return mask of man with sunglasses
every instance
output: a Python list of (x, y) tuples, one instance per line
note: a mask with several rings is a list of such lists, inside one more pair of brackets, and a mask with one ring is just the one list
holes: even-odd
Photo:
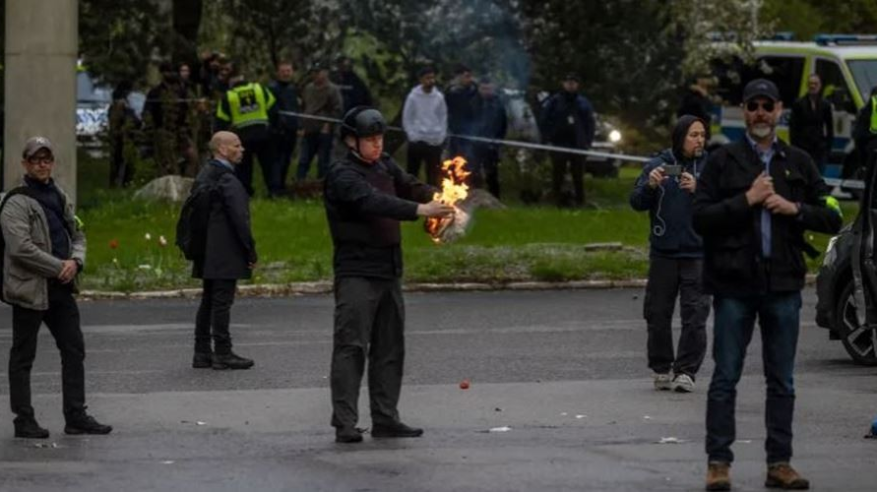
[(746, 133), (742, 140), (727, 145), (712, 153), (700, 177), (694, 202), (694, 226), (704, 239), (704, 289), (713, 296), (714, 322), (713, 354), (715, 367), (708, 393), (706, 449), (708, 456), (707, 490), (730, 490), (729, 469), (734, 457), (730, 447), (735, 439), (736, 386), (741, 376), (744, 358), (758, 317), (763, 349), (764, 373), (767, 384), (766, 411), (767, 486), (788, 489), (808, 489), (810, 484), (789, 465), (792, 454), (792, 423), (795, 395), (793, 376), (801, 303), (806, 267), (802, 254), (808, 247), (803, 236), (806, 230), (835, 234), (843, 224), (839, 208), (826, 197), (827, 188), (809, 154), (778, 140), (775, 129), (783, 109), (778, 89), (772, 81), (757, 79), (746, 85), (743, 93)]
[(46, 137), (33, 137), (26, 142), (23, 153), (24, 180), (21, 186), (9, 191), (0, 205), (0, 221), (4, 243), (2, 300), (12, 305), (12, 343), (9, 362), (10, 404), (14, 415), (15, 437), (48, 439), (50, 433), (37, 423), (31, 402), (30, 375), (36, 353), (39, 327), (45, 323), (55, 340), (61, 354), (63, 406), (66, 434), (109, 434), (113, 427), (101, 424), (86, 413), (84, 371), (85, 352), (78, 308), (74, 296), (76, 292), (76, 278), (84, 264), (86, 248), (85, 237), (73, 212), (73, 207), (66, 195), (52, 180), (55, 159), (51, 142)]

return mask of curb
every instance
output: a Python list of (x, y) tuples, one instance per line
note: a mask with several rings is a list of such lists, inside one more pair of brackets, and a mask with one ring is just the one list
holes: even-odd
[[(528, 281), (485, 283), (472, 282), (430, 283), (411, 283), (403, 286), (404, 292), (462, 292), (584, 290), (635, 288), (645, 288), (647, 279), (627, 279), (625, 280), (590, 280), (559, 282)], [(263, 298), (329, 294), (333, 292), (333, 283), (328, 281), (278, 284), (243, 285), (238, 287), (237, 293), (238, 297)], [(85, 300), (142, 300), (165, 299), (195, 299), (201, 296), (201, 288), (187, 288), (173, 290), (134, 292), (130, 293), (109, 291), (81, 291), (79, 298)], [(806, 285), (814, 285), (816, 276), (809, 273), (805, 279)]]

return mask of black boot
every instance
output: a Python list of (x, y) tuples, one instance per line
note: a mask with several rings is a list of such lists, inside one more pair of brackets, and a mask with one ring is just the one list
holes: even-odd
[(26, 418), (16, 418), (14, 421), (15, 437), (19, 438), (40, 439), (47, 439), (50, 435), (48, 430), (41, 427), (33, 417), (28, 417)]
[(362, 430), (352, 427), (341, 427), (336, 429), (336, 443), (357, 443), (363, 441)]
[(68, 418), (65, 427), (65, 434), (76, 435), (88, 434), (95, 435), (102, 435), (109, 434), (113, 429), (111, 426), (98, 423), (92, 416), (84, 413)]
[(389, 425), (382, 425), (374, 424), (371, 433), (374, 438), (393, 438), (416, 437), (420, 437), (423, 433), (423, 429), (410, 427), (400, 422), (396, 422)]
[(253, 360), (238, 356), (238, 355), (230, 351), (228, 354), (219, 354), (215, 353), (212, 358), (212, 367), (214, 370), (235, 369), (250, 369), (254, 364)]
[(194, 368), (208, 368), (212, 367), (212, 360), (213, 354), (209, 352), (195, 352), (193, 357), (192, 366)]

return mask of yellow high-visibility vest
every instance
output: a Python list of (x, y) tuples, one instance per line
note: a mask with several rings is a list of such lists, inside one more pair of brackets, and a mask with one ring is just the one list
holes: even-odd
[(877, 134), (877, 95), (871, 98), (872, 111), (871, 113), (870, 128), (870, 132), (873, 134)]
[(230, 89), (226, 94), (230, 114), (226, 114), (222, 104), (218, 104), (216, 118), (229, 122), (233, 128), (241, 128), (257, 124), (267, 125), (269, 121), (268, 111), (276, 102), (272, 93), (257, 83), (250, 83)]

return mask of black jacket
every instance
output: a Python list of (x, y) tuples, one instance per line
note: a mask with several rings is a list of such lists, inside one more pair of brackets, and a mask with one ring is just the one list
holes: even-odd
[(208, 186), (215, 186), (207, 232), (206, 252), (204, 257), (193, 263), (193, 277), (208, 279), (247, 279), (251, 277), (249, 265), (257, 262), (255, 243), (252, 235), (249, 208), (249, 196), (234, 172), (216, 161), (212, 160), (202, 168), (195, 181), (193, 187)]
[(473, 83), (465, 86), (457, 84), (451, 85), (445, 95), (448, 113), (448, 129), (450, 133), (461, 135), (471, 135), (473, 130), (476, 115), (473, 106), (474, 101), (478, 96), (477, 85)]
[(278, 113), (277, 115), (275, 129), (278, 134), (294, 139), (299, 126), (299, 121), (297, 116), (285, 114), (280, 114), (280, 112), (299, 112), (299, 104), (298, 95), (294, 84), (291, 83), (274, 80), (268, 86), (277, 101), (273, 109)]
[(796, 217), (781, 215), (772, 215), (772, 254), (769, 263), (763, 259), (761, 248), (761, 206), (748, 206), (745, 194), (753, 182), (765, 168), (762, 162), (747, 140), (723, 146), (711, 154), (698, 182), (694, 206), (694, 228), (704, 239), (704, 287), (708, 293), (727, 296), (741, 296), (756, 293), (797, 291), (803, 288), (806, 268), (802, 254), (805, 243), (804, 231), (809, 230), (832, 234), (838, 232), (843, 222), (838, 213), (826, 207), (823, 201), (827, 188), (812, 160), (806, 153), (781, 141), (770, 165), (775, 191), (788, 200), (801, 204), (801, 214)]
[(473, 133), (475, 136), (494, 139), (504, 139), (507, 132), (508, 120), (503, 102), (499, 96), (485, 97), (477, 95), (473, 101), (474, 121)]
[(373, 98), (365, 82), (352, 70), (338, 72), (334, 80), (340, 91), (343, 99), (344, 115), (351, 109), (358, 106), (373, 106)]
[(870, 129), (872, 112), (872, 98), (877, 97), (877, 90), (872, 92), (870, 99), (865, 100), (865, 104), (858, 113), (852, 135), (859, 158), (860, 165), (864, 167), (869, 161), (870, 155), (877, 147), (877, 133), (872, 133)]
[(368, 164), (350, 153), (345, 159), (332, 164), (325, 180), (324, 202), (334, 247), (333, 265), (335, 278), (355, 276), (390, 279), (402, 277), (402, 264), (400, 220), (417, 220), (417, 203), (428, 203), (437, 189), (420, 182), (413, 176), (406, 173), (386, 154), (374, 164)]
[(794, 103), (791, 110), (789, 125), (790, 137), (790, 143), (804, 150), (813, 155), (825, 155), (830, 151), (834, 136), (832, 105), (827, 101), (820, 97), (817, 102), (815, 109), (811, 103), (810, 96), (806, 95)]
[(593, 143), (596, 127), (596, 123), (593, 108), (588, 100), (583, 96), (562, 91), (546, 100), (540, 114), (540, 129), (544, 142), (584, 149), (589, 149)]

